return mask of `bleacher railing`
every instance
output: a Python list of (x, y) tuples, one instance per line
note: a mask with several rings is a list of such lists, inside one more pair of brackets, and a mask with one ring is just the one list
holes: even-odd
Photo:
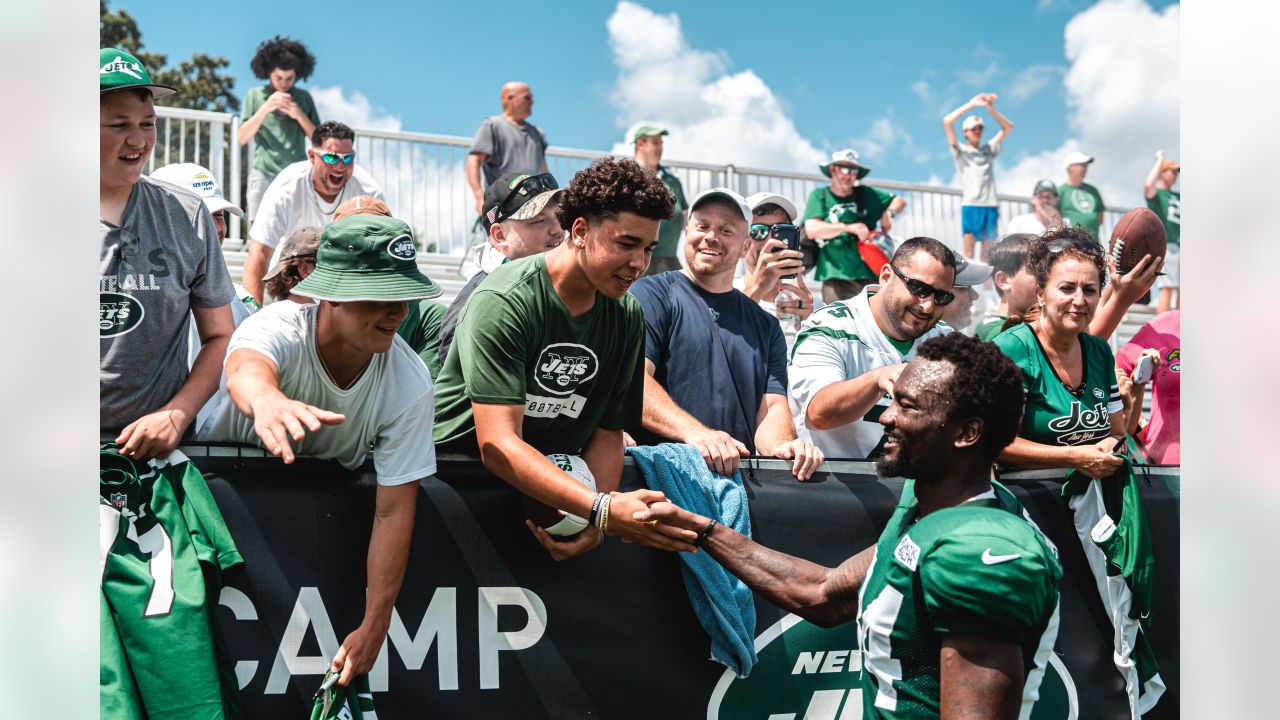
[[(471, 139), (466, 137), (355, 128), (357, 162), (382, 185), (393, 212), (412, 226), (426, 253), (460, 257), (468, 246), (477, 216), (474, 198), (466, 182), (465, 165)], [(189, 161), (207, 166), (214, 173), (231, 203), (242, 204), (244, 170), (251, 165), (252, 143), (244, 149), (235, 141), (240, 124), (238, 115), (157, 106), (158, 141), (146, 171), (172, 163)], [(810, 191), (830, 181), (817, 172), (805, 173), (671, 160), (663, 164), (679, 177), (689, 200), (708, 187), (727, 186), (745, 195), (765, 191), (785, 195), (802, 208)], [(900, 240), (919, 234), (936, 238), (959, 249), (961, 192), (957, 189), (871, 178), (868, 184), (898, 193), (907, 201), (906, 211), (896, 219), (891, 235)], [(609, 153), (552, 146), (547, 153), (548, 168), (563, 185), (580, 169)], [(1012, 217), (1031, 211), (1027, 197), (1000, 194), (1000, 233)], [(1106, 238), (1127, 207), (1106, 211), (1101, 236)], [(230, 237), (238, 247), (242, 235), (239, 223), (231, 223)]]

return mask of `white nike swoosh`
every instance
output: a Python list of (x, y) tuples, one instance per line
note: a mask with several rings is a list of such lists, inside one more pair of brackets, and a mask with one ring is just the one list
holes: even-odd
[(984, 552), (981, 559), (984, 564), (989, 565), (997, 564), (1013, 560), (1021, 557), (1021, 554), (1002, 555), (996, 556), (991, 554), (991, 549), (987, 548)]

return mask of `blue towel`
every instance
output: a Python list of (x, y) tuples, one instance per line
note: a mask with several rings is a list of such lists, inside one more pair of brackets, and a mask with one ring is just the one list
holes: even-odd
[[(695, 614), (711, 638), (711, 658), (727, 666), (740, 678), (748, 676), (757, 660), (754, 644), (756, 615), (751, 591), (743, 582), (725, 569), (706, 552), (690, 553), (681, 553), (683, 579)], [(640, 446), (627, 449), (651, 489), (661, 491), (675, 504), (692, 512), (708, 517), (749, 537), (751, 533), (747, 498), (739, 472), (729, 479), (712, 471), (695, 448), (686, 444), (665, 443), (655, 446)]]

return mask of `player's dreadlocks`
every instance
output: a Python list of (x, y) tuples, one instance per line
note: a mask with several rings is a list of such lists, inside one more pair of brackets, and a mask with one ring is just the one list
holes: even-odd
[(983, 422), (982, 437), (984, 460), (991, 461), (1016, 438), (1019, 429), (1024, 403), (1024, 393), (1019, 368), (994, 344), (956, 332), (927, 340), (919, 347), (918, 356), (926, 360), (946, 362), (953, 367), (954, 373), (948, 391), (951, 418), (981, 418)]
[(301, 42), (278, 35), (259, 44), (250, 64), (252, 72), (259, 79), (268, 79), (272, 70), (279, 69), (296, 71), (298, 80), (306, 80), (314, 70), (316, 59)]

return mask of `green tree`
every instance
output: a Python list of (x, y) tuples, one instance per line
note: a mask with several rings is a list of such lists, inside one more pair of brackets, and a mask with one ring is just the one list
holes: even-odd
[(108, 7), (106, 0), (100, 0), (100, 47), (118, 47), (136, 56), (148, 70), (155, 82), (176, 88), (178, 92), (158, 100), (156, 104), (193, 109), (223, 112), (237, 112), (241, 105), (233, 90), (235, 79), (224, 71), (231, 64), (227, 58), (194, 52), (190, 59), (180, 62), (175, 66), (169, 66), (167, 55), (149, 52), (144, 49), (141, 32), (135, 19), (123, 8), (113, 13)]

